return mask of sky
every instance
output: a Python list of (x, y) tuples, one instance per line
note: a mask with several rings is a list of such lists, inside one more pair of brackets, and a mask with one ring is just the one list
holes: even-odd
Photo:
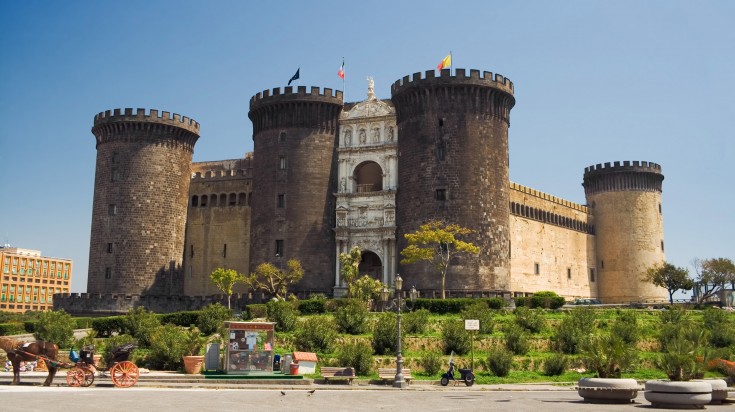
[(359, 1), (165, 1), (161, 0), (75, 1), (0, 0), (0, 243), (40, 251), (45, 256), (73, 259), (72, 292), (86, 292), (86, 285), (96, 153), (94, 138), (90, 131), (95, 113), (117, 108), (145, 108), (178, 113), (200, 122), (202, 134), (194, 150), (194, 162), (239, 158), (253, 149), (252, 126), (247, 116), (250, 97), (264, 90), (284, 86), (299, 68), (297, 85), (343, 89), (337, 70), (345, 59), (345, 101), (365, 100), (368, 75), (374, 78), (377, 98), (390, 98), (390, 85), (404, 76), (431, 70), (451, 51), (454, 67), (500, 73), (514, 82), (516, 103), (509, 120), (510, 174), (511, 181), (584, 205), (583, 168), (598, 163), (633, 160), (659, 162), (665, 177), (662, 197), (667, 261), (693, 271), (693, 258), (735, 257), (735, 188), (731, 166), (735, 150), (735, 1), (622, 0), (610, 1)]

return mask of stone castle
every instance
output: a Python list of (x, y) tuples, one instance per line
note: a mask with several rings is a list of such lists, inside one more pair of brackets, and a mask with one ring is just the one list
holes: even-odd
[[(663, 176), (659, 164), (635, 161), (613, 162), (586, 167), (583, 177), (587, 205), (577, 204), (509, 181), (508, 127), (515, 100), (513, 83), (502, 75), (474, 70), (444, 70), (404, 77), (391, 85), (391, 100), (377, 100), (370, 78), (366, 100), (345, 104), (342, 91), (303, 87), (266, 90), (250, 98), (254, 150), (241, 159), (192, 163), (192, 153), (199, 134), (199, 124), (190, 118), (155, 110), (129, 109), (102, 112), (95, 116), (92, 131), (98, 143), (87, 293), (56, 297), (54, 306), (72, 312), (121, 311), (138, 304), (160, 311), (189, 309), (208, 302), (221, 293), (208, 279), (215, 267), (232, 268), (246, 274), (265, 261), (284, 268), (289, 259), (299, 259), (306, 275), (291, 291), (301, 296), (318, 293), (341, 297), (346, 288), (340, 277), (339, 255), (357, 245), (363, 253), (359, 271), (391, 285), (397, 272), (426, 297), (439, 296), (440, 278), (429, 264), (400, 265), (400, 251), (407, 246), (404, 236), (430, 220), (438, 219), (467, 227), (475, 231), (465, 239), (480, 247), (479, 255), (454, 258), (446, 285), (449, 296), (521, 296), (548, 289), (568, 298), (593, 297), (609, 303), (666, 299), (666, 291), (641, 280), (645, 268), (665, 260), (661, 198)], [(264, 298), (240, 290), (235, 299), (239, 304)]]

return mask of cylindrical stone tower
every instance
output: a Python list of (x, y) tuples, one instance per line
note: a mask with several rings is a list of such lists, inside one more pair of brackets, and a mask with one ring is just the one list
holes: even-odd
[(259, 93), (251, 98), (249, 116), (253, 123), (254, 156), (253, 161), (253, 188), (251, 204), (251, 228), (250, 267), (252, 271), (261, 263), (270, 262), (284, 270), (289, 259), (299, 259), (306, 273), (296, 287), (297, 290), (330, 293), (334, 282), (334, 198), (333, 193), (336, 189), (336, 157), (338, 119), (342, 108), (342, 92), (326, 88), (321, 93), (318, 87), (307, 88), (301, 86), (294, 92), (293, 87), (286, 87), (283, 92), (277, 88)]
[(92, 131), (96, 139), (97, 152), (87, 292), (92, 293), (113, 293), (163, 295), (180, 294), (184, 290), (179, 274), (182, 261), (193, 148), (199, 136), (199, 124), (192, 119), (162, 111), (160, 118), (158, 111), (126, 108), (122, 113), (120, 109), (103, 112), (95, 116)]
[(594, 220), (596, 245), (598, 296), (603, 303), (624, 303), (636, 301), (668, 299), (667, 291), (641, 279), (647, 268), (665, 261), (661, 198), (663, 177), (660, 165), (651, 162), (625, 161), (612, 163), (599, 164), (585, 168), (583, 185), (585, 189), (586, 199)]
[[(407, 76), (392, 85), (392, 100), (396, 108), (398, 131), (398, 188), (396, 196), (398, 254), (408, 245), (403, 235), (416, 231), (420, 225), (434, 219), (461, 225), (476, 231), (463, 239), (480, 247), (479, 256), (454, 258), (446, 282), (446, 289), (481, 290), (508, 290), (510, 282), (508, 131), (510, 111), (515, 103), (512, 82), (500, 75), (472, 70), (457, 69), (454, 76), (447, 70), (441, 70), (441, 77), (435, 77), (435, 72), (415, 73), (411, 79)], [(440, 279), (432, 265), (418, 263), (401, 267), (400, 272), (409, 284), (415, 284), (418, 289), (439, 289)]]

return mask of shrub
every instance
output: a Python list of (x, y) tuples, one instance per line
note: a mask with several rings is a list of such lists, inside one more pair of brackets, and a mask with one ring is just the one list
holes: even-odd
[(539, 333), (544, 328), (545, 322), (543, 315), (537, 311), (531, 310), (526, 307), (517, 307), (514, 311), (514, 319), (515, 323), (533, 333)]
[(72, 317), (63, 310), (57, 311), (48, 311), (41, 313), (38, 322), (34, 337), (39, 340), (49, 341), (55, 343), (61, 348), (68, 348), (73, 342), (73, 336), (75, 323)]
[(151, 368), (163, 370), (177, 370), (181, 368), (183, 356), (187, 355), (187, 333), (180, 327), (171, 324), (167, 324), (154, 329), (150, 337), (150, 349), (148, 359)]
[(380, 313), (373, 329), (373, 335), (372, 346), (376, 355), (392, 354), (397, 352), (397, 316), (392, 313)]
[(124, 333), (133, 336), (141, 347), (146, 347), (150, 346), (150, 337), (153, 331), (161, 324), (156, 314), (148, 311), (144, 307), (140, 306), (135, 308), (130, 309), (124, 319)]
[(464, 328), (464, 324), (461, 320), (449, 319), (444, 322), (441, 329), (443, 348), (444, 354), (449, 354), (453, 352), (459, 355), (467, 354), (471, 349), (471, 336)]
[(17, 322), (11, 323), (4, 323), (0, 324), (0, 336), (4, 336), (20, 334), (24, 334), (26, 331), (24, 327), (23, 323)]
[(497, 346), (488, 352), (487, 361), (488, 367), (493, 374), (499, 377), (504, 377), (508, 375), (512, 367), (513, 359), (513, 353), (503, 347)]
[(637, 316), (635, 312), (631, 311), (623, 311), (617, 310), (617, 317), (613, 323), (610, 330), (612, 334), (620, 337), (625, 342), (629, 344), (633, 344), (637, 343), (640, 337), (640, 329), (638, 325)]
[(295, 329), (298, 319), (298, 312), (293, 303), (281, 300), (271, 300), (266, 304), (267, 312), (267, 319), (271, 322), (276, 322), (275, 329), (280, 332), (289, 332)]
[(298, 326), (295, 335), (295, 345), (298, 350), (303, 351), (326, 353), (330, 353), (333, 344), (337, 336), (337, 329), (335, 323), (331, 318), (323, 317), (314, 317), (307, 319)]
[(565, 355), (556, 353), (544, 360), (544, 374), (547, 376), (557, 376), (561, 375), (565, 372), (567, 368), (569, 363), (569, 359)]
[(516, 355), (526, 355), (530, 349), (529, 334), (526, 329), (516, 324), (511, 324), (506, 327), (505, 332), (505, 347)]
[(529, 307), (531, 306), (530, 297), (513, 297), (514, 300), (516, 308), (525, 307)]
[(370, 373), (372, 364), (372, 349), (370, 344), (364, 341), (361, 340), (357, 341), (344, 343), (337, 352), (336, 356), (341, 365), (353, 367), (357, 375), (366, 375)]
[(442, 359), (440, 355), (435, 352), (431, 351), (429, 352), (425, 352), (421, 357), (419, 361), (420, 364), (423, 368), (426, 374), (430, 376), (433, 376), (438, 374), (442, 367)]
[(367, 321), (369, 314), (368, 310), (364, 302), (356, 299), (344, 299), (340, 306), (335, 313), (335, 318), (339, 332), (355, 335), (365, 333), (367, 329)]
[(211, 335), (221, 330), (224, 326), (224, 322), (232, 318), (232, 311), (220, 303), (214, 303), (204, 307), (199, 313), (195, 323), (204, 335)]
[[(124, 334), (120, 334), (104, 339), (104, 343), (102, 347), (101, 355), (105, 365), (110, 366), (113, 358), (113, 351), (117, 348), (126, 344), (133, 343), (137, 345), (137, 342), (132, 336)], [(97, 349), (99, 350), (99, 346)]]
[(246, 318), (250, 320), (258, 318), (267, 318), (267, 308), (265, 304), (250, 304), (245, 307)]
[(481, 334), (492, 334), (494, 325), (493, 318), (493, 314), (488, 307), (487, 303), (483, 301), (478, 301), (468, 306), (462, 311), (461, 316), (464, 319), (474, 319), (479, 320), (480, 327), (479, 332)]
[(588, 370), (595, 371), (598, 378), (621, 378), (621, 372), (630, 369), (636, 362), (638, 357), (638, 353), (634, 343), (626, 342), (621, 336), (612, 333), (600, 335), (592, 335), (588, 339), (584, 340), (580, 348), (583, 363)]
[(553, 345), (556, 350), (568, 354), (575, 354), (579, 352), (580, 346), (588, 336), (589, 332), (593, 330), (595, 318), (594, 310), (590, 308), (580, 308), (572, 311), (561, 321), (554, 339)]
[(728, 313), (722, 310), (714, 308), (709, 308), (703, 311), (703, 324), (706, 329), (710, 331), (710, 336), (709, 340), (711, 345), (717, 348), (726, 348), (734, 344), (735, 344), (735, 329)]
[(498, 310), (503, 308), (506, 306), (506, 302), (503, 298), (495, 297), (494, 298), (490, 298), (486, 299), (485, 300), (489, 308), (492, 309)]
[(705, 367), (711, 359), (709, 355), (713, 353), (707, 350), (707, 346), (708, 336), (706, 331), (699, 325), (692, 323), (683, 323), (679, 328), (679, 332), (667, 342), (666, 346), (655, 363), (657, 367), (663, 371), (671, 381), (687, 381), (695, 378), (699, 379), (703, 376)]
[(324, 298), (316, 297), (306, 300), (300, 301), (298, 306), (300, 313), (305, 315), (314, 314), (321, 314), (326, 312), (325, 305), (326, 300)]
[(540, 291), (533, 294), (531, 298), (531, 307), (536, 308), (557, 309), (565, 304), (564, 298), (559, 296), (553, 291)]
[(429, 322), (430, 312), (426, 309), (419, 309), (411, 312), (408, 312), (402, 315), (402, 322), (405, 333), (410, 334), (424, 334), (427, 328)]
[(99, 337), (110, 337), (116, 334), (123, 334), (125, 328), (124, 321), (124, 317), (120, 316), (112, 316), (114, 317), (97, 318), (92, 321), (92, 327), (97, 333)]

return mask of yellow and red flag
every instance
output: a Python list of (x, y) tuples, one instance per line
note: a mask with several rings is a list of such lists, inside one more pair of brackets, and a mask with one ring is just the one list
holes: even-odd
[(437, 65), (438, 70), (441, 70), (448, 67), (451, 67), (452, 61), (451, 57), (451, 53), (450, 53)]

